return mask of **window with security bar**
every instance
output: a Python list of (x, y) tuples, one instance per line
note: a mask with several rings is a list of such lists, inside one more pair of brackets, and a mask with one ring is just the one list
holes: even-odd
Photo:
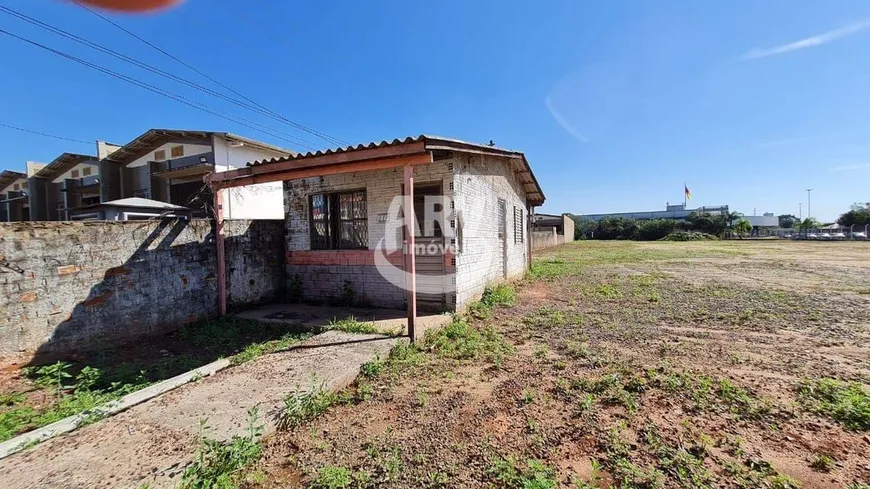
[(347, 249), (366, 249), (368, 245), (368, 224), (366, 194), (365, 190), (358, 191), (310, 195), (310, 238), (312, 250)]

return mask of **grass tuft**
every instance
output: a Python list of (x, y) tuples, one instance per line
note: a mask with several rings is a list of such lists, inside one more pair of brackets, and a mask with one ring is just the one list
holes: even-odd
[(222, 441), (211, 439), (205, 436), (207, 431), (206, 420), (200, 421), (200, 436), (194, 462), (189, 465), (183, 473), (180, 485), (181, 489), (232, 489), (237, 488), (247, 475), (247, 469), (262, 456), (263, 448), (259, 440), (263, 428), (259, 422), (259, 414), (257, 406), (248, 410), (248, 433), (244, 436), (235, 436), (228, 441)]
[(870, 391), (860, 383), (846, 383), (830, 378), (823, 378), (815, 380), (804, 380), (798, 387), (799, 398), (802, 405), (809, 410), (837, 421), (848, 429), (858, 431), (865, 431), (870, 430)]
[(278, 429), (284, 431), (293, 429), (317, 417), (338, 401), (338, 397), (322, 388), (310, 391), (299, 391), (292, 394), (285, 398), (283, 409), (276, 415), (276, 424)]
[(349, 317), (342, 319), (333, 318), (328, 324), (327, 329), (340, 331), (348, 333), (363, 334), (375, 334), (379, 332), (373, 322), (363, 322), (358, 320), (353, 316), (349, 316)]

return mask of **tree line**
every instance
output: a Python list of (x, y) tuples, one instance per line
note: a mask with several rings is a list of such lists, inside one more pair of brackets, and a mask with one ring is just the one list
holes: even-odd
[[(741, 237), (751, 233), (752, 225), (740, 213), (714, 214), (703, 212), (691, 212), (684, 221), (665, 219), (637, 220), (619, 217), (606, 217), (596, 221), (569, 214), (575, 223), (575, 239), (630, 240), (646, 241), (659, 240), (673, 233), (684, 231), (692, 231), (722, 237), (729, 232)], [(835, 222), (845, 228), (852, 226), (861, 227), (870, 224), (870, 204), (862, 204), (856, 203)], [(778, 216), (779, 226), (784, 229), (794, 229), (800, 231), (818, 229), (826, 225), (813, 218), (800, 219), (793, 215), (787, 214)]]
[(660, 219), (640, 220), (618, 217), (606, 217), (596, 221), (584, 219), (580, 216), (570, 215), (575, 222), (575, 239), (630, 240), (646, 241), (659, 240), (673, 233), (681, 231), (692, 231), (720, 237), (730, 230), (738, 234), (748, 234), (752, 227), (739, 213), (719, 214), (713, 214), (705, 212), (691, 212), (684, 222), (672, 219)]

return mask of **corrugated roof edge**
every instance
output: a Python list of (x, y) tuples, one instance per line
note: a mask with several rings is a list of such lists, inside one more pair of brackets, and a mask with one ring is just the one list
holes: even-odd
[(77, 153), (64, 152), (47, 165), (34, 174), (34, 177), (43, 178), (48, 178), (57, 173), (62, 173), (71, 167), (83, 162), (91, 160), (97, 161), (97, 157), (92, 155), (88, 155)]
[(422, 134), (418, 136), (410, 136), (402, 139), (396, 138), (390, 141), (386, 140), (348, 146), (297, 154), (279, 158), (273, 158), (266, 160), (258, 160), (248, 163), (247, 166), (256, 166), (300, 160), (334, 154), (417, 143), (423, 141), (427, 146), (434, 146), (439, 143), (460, 151), (464, 148), (491, 153), (497, 153), (512, 157), (520, 157), (541, 197), (539, 202), (543, 203), (545, 196), (542, 189), (529, 164), (523, 152), (484, 144), (473, 143), (456, 139), (430, 135)]
[(134, 149), (137, 145), (152, 137), (159, 136), (163, 136), (167, 138), (176, 137), (183, 137), (186, 135), (193, 135), (201, 137), (206, 137), (217, 135), (226, 139), (235, 139), (251, 145), (257, 146), (264, 149), (281, 153), (292, 154), (296, 154), (294, 151), (243, 136), (227, 132), (219, 131), (209, 131), (160, 128), (153, 128), (148, 130), (121, 146), (115, 151), (106, 156), (108, 160), (124, 160), (127, 154), (136, 154), (141, 151)]

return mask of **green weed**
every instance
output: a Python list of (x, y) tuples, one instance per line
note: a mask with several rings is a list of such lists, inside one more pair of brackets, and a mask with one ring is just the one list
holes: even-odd
[(487, 328), (479, 329), (472, 325), (461, 316), (455, 315), (451, 323), (444, 327), (426, 335), (423, 342), (426, 348), (445, 358), (462, 359), (484, 358), (493, 361), (497, 361), (504, 356), (513, 353), (514, 349), (494, 328)]
[(539, 460), (533, 459), (526, 461), (526, 467), (522, 468), (518, 467), (516, 461), (513, 457), (499, 458), (493, 460), (487, 472), (501, 487), (521, 489), (554, 489), (558, 486), (555, 477), (555, 471)]
[(316, 418), (330, 407), (337, 402), (338, 398), (337, 396), (320, 388), (310, 391), (298, 391), (285, 398), (283, 407), (276, 417), (276, 425), (279, 430), (290, 430)]
[(817, 471), (825, 473), (831, 472), (835, 468), (836, 464), (833, 458), (828, 455), (824, 454), (816, 454), (811, 462), (810, 467)]
[(357, 488), (361, 489), (367, 487), (370, 481), (370, 476), (364, 471), (354, 471), (342, 466), (327, 465), (318, 469), (317, 476), (308, 485), (308, 489), (342, 489)]
[(235, 436), (228, 441), (220, 441), (208, 438), (206, 434), (208, 428), (204, 419), (200, 423), (200, 432), (197, 451), (193, 462), (185, 470), (182, 476), (180, 487), (184, 489), (235, 489), (245, 478), (247, 469), (261, 457), (263, 450), (259, 440), (263, 428), (259, 421), (259, 414), (257, 406), (248, 409), (248, 433), (244, 436)]
[(379, 332), (373, 322), (363, 322), (358, 320), (353, 316), (349, 316), (349, 317), (342, 319), (333, 318), (328, 324), (327, 329), (340, 331), (348, 333), (365, 334), (375, 334)]
[(832, 418), (851, 430), (870, 430), (870, 391), (860, 383), (844, 383), (829, 377), (815, 380), (805, 380), (798, 386), (799, 400), (805, 408), (818, 414)]

